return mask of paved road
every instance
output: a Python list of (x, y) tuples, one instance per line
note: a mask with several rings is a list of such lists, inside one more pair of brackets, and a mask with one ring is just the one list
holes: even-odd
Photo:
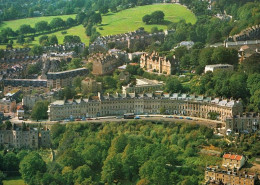
[[(137, 120), (159, 121), (164, 121), (180, 123), (193, 123), (207, 126), (211, 128), (216, 128), (218, 123), (223, 125), (223, 123), (219, 121), (209, 120), (207, 119), (190, 117), (188, 118), (192, 118), (192, 120), (188, 120), (185, 116), (173, 116), (176, 118), (168, 118), (164, 115), (152, 115), (148, 117), (144, 116), (140, 116), (140, 119)], [(99, 123), (106, 122), (125, 122), (133, 120), (134, 119), (126, 119), (120, 118), (122, 119), (118, 119), (114, 116), (112, 116), (110, 117), (98, 118), (98, 120), (93, 119), (91, 120), (79, 121), (75, 121), (72, 123), (82, 122), (80, 123), (87, 122)], [(58, 122), (56, 121), (40, 121), (38, 122), (29, 120), (29, 121), (18, 120), (17, 118), (12, 118), (10, 121), (13, 123), (20, 124), (23, 122), (27, 123), (28, 124), (35, 124), (50, 125), (51, 125)], [(68, 122), (63, 122), (65, 121), (59, 123), (63, 124), (70, 123)], [(181, 117), (184, 119), (179, 119)]]

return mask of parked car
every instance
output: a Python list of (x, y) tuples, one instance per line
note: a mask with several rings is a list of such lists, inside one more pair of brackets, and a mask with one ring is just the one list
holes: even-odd
[(81, 119), (79, 118), (77, 119), (74, 120), (76, 121), (81, 121)]
[(188, 120), (192, 120), (192, 118), (188, 117), (185, 118)]
[(183, 117), (179, 117), (179, 119), (183, 119)]
[(139, 116), (135, 116), (134, 120), (135, 119), (140, 119), (140, 117)]
[(87, 120), (92, 120), (92, 118), (87, 118)]

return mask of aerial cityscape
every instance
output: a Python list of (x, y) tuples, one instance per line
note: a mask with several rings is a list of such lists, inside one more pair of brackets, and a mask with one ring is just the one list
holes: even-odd
[(236, 185), (260, 185), (260, 0), (0, 0), (0, 185)]

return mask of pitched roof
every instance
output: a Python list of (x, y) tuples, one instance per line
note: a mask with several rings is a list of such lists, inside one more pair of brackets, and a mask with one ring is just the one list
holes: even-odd
[(223, 158), (234, 160), (239, 160), (239, 161), (244, 157), (240, 155), (236, 155), (232, 154), (234, 155), (228, 154), (224, 154)]

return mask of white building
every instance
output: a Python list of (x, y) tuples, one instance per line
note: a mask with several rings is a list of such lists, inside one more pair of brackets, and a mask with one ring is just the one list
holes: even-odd
[(148, 92), (152, 92), (160, 90), (164, 89), (163, 88), (164, 83), (160, 81), (155, 80), (151, 80), (147, 79), (143, 78), (145, 79), (136, 79), (136, 85), (133, 85), (129, 84), (126, 86), (122, 86), (122, 93), (132, 93), (134, 92), (139, 93)]
[(227, 64), (216, 64), (214, 65), (206, 65), (205, 68), (204, 72), (206, 73), (206, 72), (210, 71), (214, 72), (216, 70), (228, 70), (233, 71), (234, 67), (233, 69), (233, 65)]

